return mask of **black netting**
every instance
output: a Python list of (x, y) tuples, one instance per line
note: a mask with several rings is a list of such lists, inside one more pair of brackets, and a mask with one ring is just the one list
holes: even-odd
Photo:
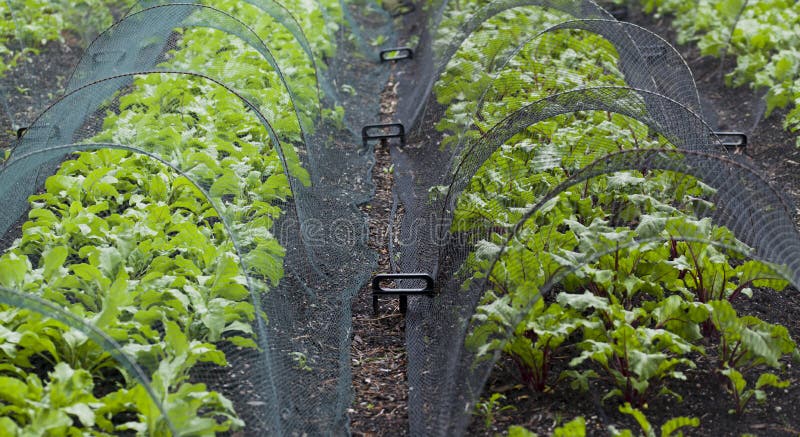
[[(408, 146), (392, 148), (398, 206), (404, 216), (392, 248), (395, 271), (431, 273), (438, 287), (433, 298), (410, 298), (407, 323), (410, 429), (412, 435), (455, 435), (464, 433), (492, 366), (541, 296), (590, 266), (622, 248), (661, 250), (677, 240), (715, 247), (733, 257), (746, 256), (765, 262), (761, 270), (797, 283), (797, 266), (790, 253), (796, 253), (798, 237), (793, 221), (794, 207), (753, 170), (741, 156), (731, 154), (700, 116), (699, 98), (689, 68), (676, 51), (662, 39), (634, 25), (617, 22), (591, 2), (514, 2), (443, 3), (418, 20), (431, 23), (424, 31), (418, 53), (429, 62), (410, 67), (409, 89), (400, 93), (399, 117), (411, 125)], [(657, 201), (618, 193), (607, 207), (621, 217), (596, 217), (593, 226), (604, 230), (569, 246), (567, 236), (586, 228), (603, 189), (664, 179), (673, 190), (659, 192)], [(628, 223), (647, 217), (647, 226), (624, 227)], [(700, 220), (694, 227), (676, 225), (682, 220)], [(596, 243), (613, 234), (605, 251)], [(704, 187), (689, 195), (682, 186)], [(509, 318), (497, 322), (505, 307)]]
[[(685, 61), (665, 40), (640, 26), (619, 22), (593, 1), (470, 1), (390, 2), (321, 0), (299, 2), (211, 0), (198, 3), (105, 1), (104, 16), (80, 28), (80, 55), (70, 75), (22, 99), (14, 95), (37, 75), (37, 42), (23, 35), (15, 2), (3, 2), (0, 17), (14, 25), (7, 62), (0, 85), (4, 122), (20, 138), (0, 143), (9, 153), (0, 166), (0, 244), (0, 332), (8, 333), (0, 350), (0, 377), (17, 387), (31, 371), (47, 388), (78, 379), (90, 393), (62, 419), (64, 432), (165, 434), (338, 435), (349, 433), (347, 411), (351, 402), (351, 301), (378, 268), (362, 206), (375, 194), (371, 178), (374, 143), (362, 142), (362, 127), (388, 119), (380, 104), (396, 108), (394, 119), (404, 124), (406, 139), (390, 144), (395, 197), (388, 246), (391, 273), (430, 273), (437, 287), (433, 297), (411, 297), (406, 315), (410, 434), (415, 435), (463, 435), (492, 368), (524, 318), (548, 301), (582, 290), (588, 276), (622, 252), (643, 258), (661, 252), (704, 250), (752, 267), (752, 275), (800, 285), (800, 241), (794, 222), (795, 206), (767, 183), (744, 156), (732, 153), (702, 118), (697, 86)], [(381, 49), (411, 46), (414, 57), (404, 62), (381, 62)], [(0, 425), (16, 430), (36, 425), (24, 417), (0, 417)], [(396, 84), (397, 102), (380, 102), (390, 76)], [(22, 341), (22, 331), (42, 329), (40, 342)], [(397, 286), (414, 288), (414, 280), (397, 280)]]
[[(107, 335), (114, 342), (101, 344), (135, 365), (136, 374), (125, 368), (123, 388), (154, 392), (160, 409), (139, 413), (131, 425), (103, 410), (107, 419), (89, 426), (100, 432), (169, 432), (153, 418), (160, 416), (180, 434), (244, 431), (250, 434), (342, 434), (348, 427), (350, 301), (371, 272), (375, 257), (367, 250), (365, 217), (357, 207), (373, 190), (367, 176), (373, 157), (360, 142), (360, 126), (378, 119), (378, 100), (389, 71), (359, 38), (351, 38), (350, 30), (388, 20), (378, 7), (366, 10), (330, 1), (288, 6), (268, 2), (140, 5), (92, 41), (65, 86), (66, 93), (30, 123), (3, 164), (3, 229), (6, 267), (31, 271), (44, 268), (48, 274), (28, 281), (5, 276), (3, 286), (29, 290), (49, 304), (63, 305), (90, 329)], [(355, 57), (369, 77), (354, 88), (341, 78), (349, 73), (336, 65), (344, 59), (351, 65)], [(72, 298), (78, 290), (91, 290), (101, 302)], [(51, 257), (65, 265), (53, 272), (43, 263)], [(111, 290), (129, 293), (124, 302), (111, 301)], [(118, 390), (101, 398), (108, 402), (123, 395)], [(96, 311), (114, 323), (98, 323)], [(76, 225), (57, 226), (59, 220)]]

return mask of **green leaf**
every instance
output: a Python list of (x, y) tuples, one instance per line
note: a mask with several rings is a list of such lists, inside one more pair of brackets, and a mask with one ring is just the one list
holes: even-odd
[(782, 380), (777, 376), (773, 374), (769, 373), (762, 373), (759, 377), (756, 383), (755, 388), (760, 389), (764, 387), (769, 386), (777, 388), (786, 388), (790, 386), (791, 382), (788, 380)]
[(739, 393), (743, 393), (746, 386), (746, 382), (744, 378), (740, 372), (733, 368), (727, 367), (721, 372), (729, 378), (734, 389)]
[(589, 308), (597, 310), (603, 310), (608, 308), (608, 302), (605, 298), (600, 298), (588, 292), (582, 294), (560, 293), (557, 297), (557, 302), (562, 306), (572, 308), (578, 311), (584, 311)]
[(585, 437), (586, 434), (585, 419), (580, 416), (567, 423), (562, 426), (558, 427), (554, 430), (553, 437)]
[(670, 437), (677, 431), (681, 428), (688, 427), (698, 427), (700, 424), (700, 419), (695, 417), (687, 417), (681, 416), (669, 420), (661, 426), (661, 437)]
[(23, 406), (25, 404), (28, 392), (28, 386), (26, 383), (15, 378), (0, 376), (0, 397), (3, 401), (13, 405)]
[(652, 426), (643, 413), (639, 409), (633, 408), (630, 404), (626, 402), (625, 404), (620, 406), (619, 409), (620, 412), (626, 414), (633, 416), (633, 417), (646, 435), (650, 435), (652, 432)]
[(508, 437), (537, 437), (538, 435), (520, 426), (511, 426), (508, 430)]
[(210, 194), (214, 197), (221, 197), (225, 195), (237, 195), (240, 191), (240, 178), (231, 170), (225, 170), (222, 175), (218, 176), (210, 188)]
[(116, 279), (111, 285), (104, 296), (103, 301), (102, 309), (93, 320), (96, 327), (103, 329), (110, 327), (112, 323), (119, 322), (117, 318), (122, 307), (126, 306), (133, 302), (134, 295), (128, 292), (128, 275), (125, 269), (120, 269)]
[(168, 346), (173, 350), (176, 355), (184, 355), (189, 353), (189, 342), (186, 336), (182, 331), (178, 324), (169, 320), (164, 321), (165, 335), (165, 340)]
[(44, 278), (50, 280), (56, 272), (60, 271), (66, 260), (69, 254), (69, 249), (65, 246), (56, 246), (51, 248), (44, 253), (42, 261), (44, 270), (43, 273)]
[(21, 287), (24, 281), (28, 268), (28, 261), (27, 257), (21, 257), (12, 252), (10, 252), (0, 257), (0, 285), (11, 289)]
[(98, 268), (93, 265), (86, 264), (80, 263), (82, 264), (74, 264), (69, 267), (77, 277), (85, 281), (101, 283), (103, 282), (107, 282), (107, 280), (103, 274)]

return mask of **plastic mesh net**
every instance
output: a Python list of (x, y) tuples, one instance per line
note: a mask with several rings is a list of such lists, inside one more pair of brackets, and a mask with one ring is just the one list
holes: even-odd
[[(97, 398), (115, 407), (97, 410), (82, 424), (106, 434), (127, 431), (205, 435), (242, 429), (249, 434), (341, 434), (347, 430), (346, 409), (350, 402), (349, 359), (350, 301), (373, 269), (374, 255), (367, 251), (365, 217), (356, 207), (372, 194), (368, 177), (372, 156), (355, 133), (378, 114), (378, 96), (389, 74), (375, 52), (359, 52), (370, 45), (352, 36), (364, 20), (374, 25), (389, 15), (378, 8), (362, 9), (332, 2), (289, 5), (256, 1), (201, 4), (142, 4), (91, 41), (65, 86), (65, 93), (28, 126), (2, 166), (4, 269), (18, 269), (3, 278), (3, 286), (30, 291), (36, 298), (26, 306), (53, 318), (51, 306), (65, 307), (74, 317), (68, 321), (72, 331), (103, 334), (82, 340), (122, 363), (120, 372), (104, 380), (106, 395)], [(352, 55), (370, 76), (355, 89), (342, 88), (344, 69), (325, 64), (343, 53)], [(156, 404), (119, 402), (132, 390)], [(62, 341), (50, 355), (58, 360)], [(20, 418), (18, 426), (34, 426)]]
[[(753, 259), (754, 277), (781, 278), (800, 286), (800, 241), (794, 222), (794, 205), (769, 185), (741, 155), (732, 154), (701, 117), (698, 92), (687, 64), (665, 40), (641, 27), (618, 21), (592, 1), (390, 2), (316, 0), (297, 2), (219, 0), (196, 3), (163, 2), (113, 3), (120, 20), (101, 32), (86, 31), (84, 49), (59, 98), (30, 120), (17, 119), (20, 100), (10, 95), (20, 77), (35, 76), (35, 61), (0, 80), (9, 127), (24, 129), (0, 167), (1, 307), (0, 371), (6, 382), (23, 388), (29, 371), (51, 392), (70, 382), (85, 388), (61, 422), (101, 433), (295, 435), (339, 435), (349, 432), (351, 301), (376, 269), (376, 256), (367, 246), (368, 228), (359, 206), (371, 198), (372, 145), (362, 141), (361, 127), (381, 121), (379, 96), (392, 73), (398, 84), (397, 117), (408, 134), (405, 142), (390, 142), (399, 228), (388, 240), (392, 272), (432, 274), (437, 286), (433, 297), (412, 297), (407, 313), (409, 409), (411, 435), (463, 435), (491, 368), (523, 319), (559, 291), (580, 289), (591, 268), (621, 254), (714, 250), (735, 260)], [(380, 62), (382, 48), (396, 48), (401, 42), (413, 47), (413, 59), (402, 63)], [(0, 417), (4, 430), (34, 427), (34, 416)], [(5, 2), (2, 17), (16, 23), (14, 2)], [(25, 53), (25, 38), (18, 31), (10, 44)], [(494, 320), (490, 308), (508, 308), (507, 317)], [(507, 290), (530, 290), (512, 301)], [(399, 287), (414, 288), (414, 280), (399, 280)]]
[[(540, 295), (552, 303), (551, 287), (573, 291), (590, 282), (586, 270), (623, 251), (661, 251), (678, 242), (692, 248), (712, 246), (734, 259), (743, 256), (765, 262), (756, 268), (765, 276), (782, 276), (796, 285), (798, 276), (793, 256), (799, 242), (793, 219), (795, 207), (761, 178), (742, 156), (732, 154), (701, 118), (698, 94), (688, 66), (666, 41), (635, 25), (617, 22), (593, 2), (445, 2), (431, 7), (413, 20), (430, 23), (423, 33), (418, 53), (428, 63), (410, 68), (410, 89), (400, 93), (400, 118), (412, 125), (407, 147), (392, 148), (399, 208), (403, 213), (400, 231), (393, 242), (396, 271), (431, 273), (438, 287), (433, 297), (410, 298), (407, 323), (410, 429), (412, 435), (462, 435), (495, 361), (540, 304)], [(666, 179), (669, 188), (646, 200), (630, 191)], [(421, 286), (406, 280), (402, 288)], [(612, 212), (595, 216), (595, 210)]]

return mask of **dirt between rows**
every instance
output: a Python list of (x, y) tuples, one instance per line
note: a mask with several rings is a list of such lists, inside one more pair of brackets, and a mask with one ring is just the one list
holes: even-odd
[[(351, 422), (351, 431), (355, 436), (406, 435), (408, 427), (408, 392), (406, 375), (407, 359), (405, 345), (405, 321), (397, 299), (380, 299), (378, 313), (374, 313), (371, 289), (368, 283), (352, 303), (353, 327), (351, 354), (354, 400), (348, 412)], [(393, 204), (393, 168), (387, 141), (382, 139), (374, 148), (375, 164), (372, 170), (372, 179), (376, 188), (374, 198), (361, 209), (368, 215), (370, 233), (369, 246), (378, 253), (378, 269), (374, 274), (391, 272), (388, 240), (390, 236)], [(384, 123), (392, 122), (397, 103), (396, 83), (392, 75), (381, 97), (380, 119)]]

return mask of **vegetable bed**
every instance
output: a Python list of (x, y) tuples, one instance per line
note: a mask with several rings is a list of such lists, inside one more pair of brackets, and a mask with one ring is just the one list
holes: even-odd
[[(0, 412), (0, 435), (285, 435), (404, 433), (415, 435), (796, 435), (800, 430), (797, 335), (800, 234), (796, 228), (800, 183), (796, 172), (795, 5), (777, 1), (607, 2), (634, 24), (621, 23), (592, 1), (516, 1), (221, 0), (199, 3), (102, 1), (0, 2), (0, 82), (4, 116), (0, 180)], [(402, 304), (371, 305), (370, 274), (428, 273), (436, 286)], [(361, 127), (377, 121), (402, 123), (400, 142), (386, 137), (376, 145)], [(745, 131), (750, 144), (725, 145), (721, 131)], [(412, 54), (405, 60), (381, 62), (380, 50)], [(397, 278), (387, 284), (413, 294), (413, 282)]]

